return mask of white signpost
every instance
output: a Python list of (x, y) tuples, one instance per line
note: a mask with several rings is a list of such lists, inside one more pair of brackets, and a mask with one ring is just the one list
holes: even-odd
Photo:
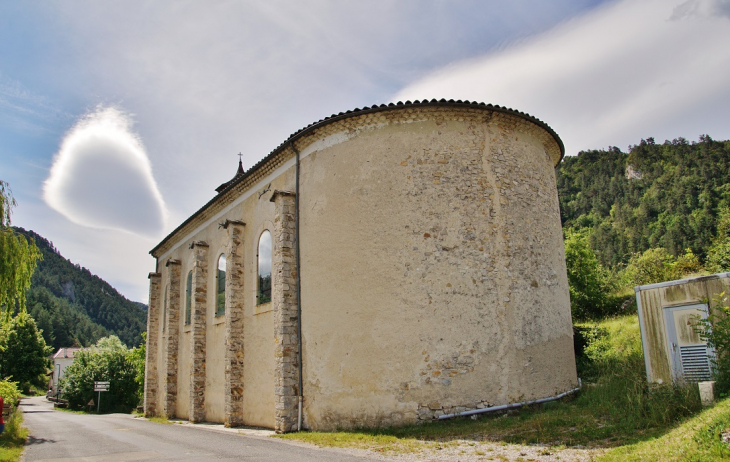
[(100, 405), (100, 395), (102, 391), (105, 392), (109, 391), (110, 383), (109, 381), (95, 381), (94, 384), (94, 391), (98, 392), (97, 407), (97, 413), (99, 413)]

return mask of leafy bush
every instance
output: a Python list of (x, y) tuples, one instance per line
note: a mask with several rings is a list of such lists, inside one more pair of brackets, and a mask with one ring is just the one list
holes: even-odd
[(610, 373), (631, 369), (637, 374), (645, 374), (643, 354), (638, 317), (633, 315), (603, 320), (597, 323), (590, 323), (580, 324), (575, 328), (580, 330), (584, 339), (585, 345), (578, 372), (580, 376), (589, 381), (594, 382), (600, 377)]
[(708, 271), (715, 273), (726, 271), (730, 271), (730, 208), (724, 206), (719, 212), (717, 227), (717, 231), (711, 246), (707, 251), (706, 264)]
[(704, 268), (696, 255), (690, 249), (686, 249), (685, 254), (675, 258), (662, 247), (649, 249), (642, 253), (637, 253), (632, 256), (626, 268), (622, 271), (621, 276), (622, 285), (631, 286), (636, 286), (680, 279), (704, 272)]
[(613, 282), (611, 273), (602, 266), (590, 246), (588, 233), (582, 230), (578, 231), (570, 229), (565, 229), (565, 251), (572, 312), (573, 318), (579, 320), (592, 319), (605, 316), (615, 309), (618, 302), (610, 295), (614, 290), (615, 286)]
[(728, 271), (730, 271), (730, 238), (716, 241), (708, 251), (706, 262), (707, 270), (712, 273), (718, 273)]
[(147, 333), (143, 332), (141, 335), (142, 339), (142, 343), (138, 346), (130, 350), (127, 357), (128, 361), (132, 364), (136, 371), (135, 380), (137, 387), (138, 397), (138, 401), (142, 402), (144, 395), (145, 362), (146, 356), (146, 343)]
[(580, 404), (594, 409), (595, 413), (608, 415), (613, 420), (638, 429), (669, 425), (700, 410), (701, 406), (698, 389), (694, 384), (672, 384), (656, 385), (647, 383), (638, 317), (633, 315), (607, 320), (597, 324), (583, 326), (587, 331), (587, 344), (584, 357), (579, 363), (579, 373), (594, 385), (585, 388), (579, 399)]
[(723, 292), (713, 299), (713, 307), (707, 319), (699, 320), (697, 328), (701, 337), (711, 346), (715, 349), (716, 354), (713, 360), (714, 372), (716, 383), (716, 390), (722, 395), (726, 395), (730, 390), (730, 295)]
[(23, 413), (17, 406), (5, 420), (5, 429), (0, 438), (0, 461), (5, 462), (14, 462), (20, 460), (28, 435), (28, 430), (22, 426), (23, 420)]
[(71, 408), (83, 409), (93, 399), (95, 403), (99, 397), (98, 392), (93, 391), (94, 381), (110, 381), (110, 387), (108, 392), (103, 392), (100, 401), (100, 412), (128, 412), (139, 403), (139, 392), (136, 380), (137, 370), (134, 363), (129, 359), (129, 351), (116, 335), (100, 339), (94, 347), (76, 353), (73, 364), (65, 370), (65, 375), (60, 384), (63, 395), (68, 401)]
[(6, 404), (10, 404), (13, 406), (17, 406), (20, 400), (21, 396), (20, 392), (17, 387), (17, 382), (13, 382), (6, 380), (0, 380), (0, 395), (3, 399)]

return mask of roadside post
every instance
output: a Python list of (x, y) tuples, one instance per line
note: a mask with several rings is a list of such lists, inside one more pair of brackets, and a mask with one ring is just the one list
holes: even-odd
[(105, 392), (109, 391), (110, 383), (109, 381), (95, 381), (94, 384), (94, 391), (98, 392), (97, 407), (97, 414), (99, 413), (100, 409), (100, 396), (101, 392)]
[(61, 369), (61, 365), (59, 361), (58, 366), (58, 374), (56, 377), (56, 403), (58, 403), (60, 388), (60, 381)]

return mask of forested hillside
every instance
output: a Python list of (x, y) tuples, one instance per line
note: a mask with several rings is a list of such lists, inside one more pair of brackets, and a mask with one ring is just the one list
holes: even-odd
[(708, 136), (702, 136), (698, 142), (689, 142), (682, 138), (660, 144), (651, 139), (643, 140), (626, 153), (616, 149), (581, 152), (578, 156), (565, 158), (556, 171), (563, 227), (589, 230), (589, 243), (601, 263), (608, 268), (615, 269), (628, 262), (633, 254), (660, 247), (675, 257), (683, 256), (688, 248), (703, 262), (725, 230), (717, 231), (723, 217), (730, 217), (730, 141), (714, 141)]
[(84, 268), (65, 259), (50, 242), (32, 231), (27, 231), (21, 228), (14, 228), (19, 232), (34, 239), (43, 256), (39, 262), (31, 281), (31, 287), (27, 294), (27, 309), (43, 333), (46, 343), (56, 349), (76, 344), (87, 346), (94, 344), (99, 338), (114, 334), (130, 347), (136, 346), (142, 341), (141, 334), (146, 328), (146, 314), (144, 305), (127, 300), (105, 281)]

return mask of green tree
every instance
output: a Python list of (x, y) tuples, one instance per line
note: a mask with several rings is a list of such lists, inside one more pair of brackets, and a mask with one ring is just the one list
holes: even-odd
[(129, 350), (128, 356), (128, 360), (134, 367), (136, 371), (135, 382), (137, 386), (138, 401), (142, 403), (144, 391), (145, 366), (146, 352), (146, 344), (147, 332), (141, 333), (142, 341), (138, 346)]
[(571, 301), (571, 307), (573, 318), (579, 320), (595, 318), (608, 314), (615, 302), (610, 295), (614, 290), (610, 272), (605, 269), (599, 262), (597, 256), (590, 246), (588, 233), (584, 231), (577, 231), (570, 229), (565, 229), (565, 253)]
[(689, 249), (678, 258), (673, 257), (665, 248), (650, 248), (642, 253), (634, 254), (622, 274), (621, 279), (625, 285), (634, 286), (649, 284), (679, 279), (703, 272), (704, 269), (696, 255)]
[(61, 389), (64, 397), (72, 408), (82, 409), (89, 401), (98, 399), (98, 394), (93, 391), (93, 385), (95, 381), (110, 381), (110, 387), (108, 392), (102, 392), (100, 407), (100, 412), (128, 412), (138, 404), (139, 400), (138, 385), (136, 381), (137, 369), (130, 359), (127, 347), (115, 335), (100, 339), (93, 347), (76, 353), (73, 364), (65, 370), (65, 376), (61, 381)]
[(707, 257), (705, 262), (708, 271), (715, 273), (726, 271), (730, 271), (730, 207), (725, 206), (721, 208), (718, 215), (717, 232), (707, 253)]
[(8, 184), (0, 179), (0, 321), (5, 322), (9, 320), (17, 305), (20, 311), (25, 311), (25, 292), (30, 287), (31, 277), (35, 269), (37, 261), (41, 255), (33, 240), (28, 241), (25, 237), (17, 233), (10, 227), (12, 210), (16, 203)]
[(715, 243), (719, 254), (730, 256), (730, 244), (724, 244), (723, 250), (717, 243), (722, 220), (718, 213), (725, 207), (730, 207), (730, 141), (716, 141), (707, 136), (701, 136), (698, 142), (691, 143), (681, 138), (659, 144), (649, 138), (630, 148), (629, 154), (612, 147), (607, 150), (582, 152), (577, 156), (566, 157), (558, 167), (556, 178), (558, 187), (563, 227), (591, 228), (590, 243), (600, 263), (612, 270), (627, 264), (634, 254), (661, 247), (677, 259), (689, 248), (702, 261), (711, 255), (710, 248)]
[(699, 320), (697, 328), (702, 338), (715, 349), (716, 354), (713, 359), (714, 373), (714, 378), (716, 381), (717, 390), (720, 394), (725, 395), (730, 392), (730, 296), (723, 292), (713, 299), (713, 308), (707, 319)]
[(31, 386), (42, 387), (46, 385), (45, 374), (49, 365), (48, 357), (52, 351), (46, 344), (32, 317), (23, 310), (18, 315), (3, 323), (0, 329), (0, 348), (4, 351), (0, 357), (0, 377), (9, 378), (20, 384), (21, 389), (28, 392)]

